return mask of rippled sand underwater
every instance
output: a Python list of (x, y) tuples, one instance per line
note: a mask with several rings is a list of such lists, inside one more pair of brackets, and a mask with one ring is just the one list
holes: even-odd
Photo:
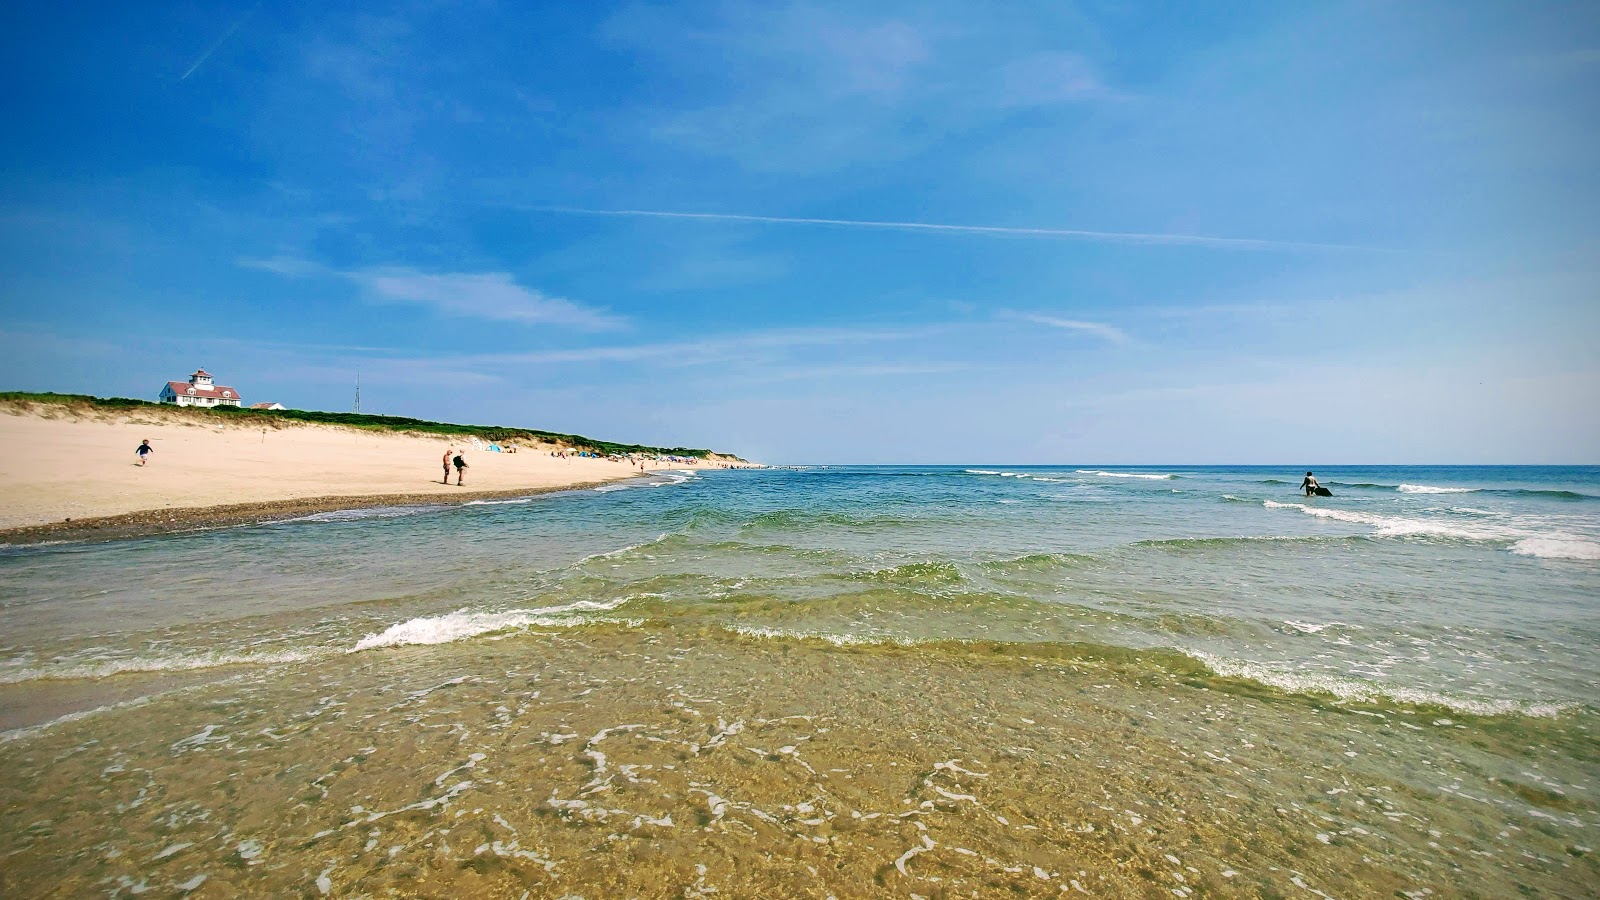
[(1329, 477), (1337, 496), (1301, 502), (1288, 482), (1260, 469), (1146, 471), (878, 467), (724, 473), (450, 509), (387, 509), (133, 541), (0, 549), (0, 897), (156, 896), (813, 897), (1177, 896), (1594, 897), (1600, 650), (1600, 468), (1371, 470)]
[(259, 895), (556, 897), (1199, 896), (1591, 896), (1600, 877), (1594, 854), (1596, 746), (1592, 715), (1472, 717), (1438, 708), (1330, 703), (1216, 676), (1180, 654), (972, 642), (851, 646), (641, 623), (513, 633), (476, 642), (390, 649), (253, 670), (1, 743), (0, 894), (8, 896)]

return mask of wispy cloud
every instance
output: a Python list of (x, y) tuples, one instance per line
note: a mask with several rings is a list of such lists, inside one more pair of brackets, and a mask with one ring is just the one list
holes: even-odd
[(511, 274), (500, 272), (472, 273), (429, 273), (406, 267), (381, 267), (343, 272), (314, 261), (292, 256), (282, 255), (263, 258), (241, 258), (235, 261), (240, 267), (269, 272), (287, 278), (342, 277), (359, 285), (371, 301), (414, 304), (428, 307), (441, 314), (498, 321), (553, 324), (594, 331), (613, 329), (626, 325), (626, 318), (518, 284)]
[(265, 271), (287, 278), (300, 278), (334, 274), (330, 269), (319, 263), (297, 257), (280, 255), (272, 257), (260, 258), (246, 257), (237, 259), (236, 264), (243, 268)]
[(633, 209), (599, 209), (575, 207), (532, 206), (524, 208), (532, 212), (598, 216), (725, 221), (765, 224), (820, 226), (980, 235), (1076, 239), (1160, 245), (1192, 245), (1265, 249), (1356, 250), (1372, 251), (1380, 248), (1328, 243), (1209, 236), (1175, 233), (1121, 232), (1075, 229), (973, 225), (941, 223), (775, 216)]
[(480, 355), (473, 358), (475, 362), (499, 365), (520, 364), (558, 364), (588, 362), (627, 362), (652, 361), (665, 365), (682, 366), (744, 361), (768, 360), (795, 349), (901, 341), (933, 336), (949, 330), (947, 326), (932, 325), (913, 328), (809, 328), (779, 329), (723, 335), (688, 341), (671, 341), (628, 345), (600, 346), (510, 354)]
[(518, 284), (510, 274), (497, 272), (431, 274), (408, 268), (380, 268), (344, 273), (363, 287), (370, 297), (379, 302), (415, 304), (431, 308), (443, 314), (501, 321), (563, 325), (586, 330), (603, 330), (621, 327), (626, 321), (621, 317)]
[(237, 20), (198, 57), (179, 79), (181, 81), (187, 80), (216, 50), (239, 30), (259, 9), (261, 3), (258, 3)]
[(1108, 324), (1081, 320), (1067, 319), (1036, 314), (1016, 313), (1014, 317), (1021, 320), (1051, 327), (1090, 334), (1116, 344), (1128, 343), (1129, 336), (1120, 329)]
[(1068, 11), (1028, 19), (931, 4), (883, 10), (872, 4), (798, 3), (625, 6), (601, 30), (606, 38), (669, 70), (672, 82), (689, 86), (684, 93), (629, 112), (627, 126), (646, 129), (649, 139), (765, 171), (815, 172), (908, 157), (957, 136), (1011, 117), (1121, 96), (1105, 86), (1092, 59), (1061, 47), (1087, 45)]

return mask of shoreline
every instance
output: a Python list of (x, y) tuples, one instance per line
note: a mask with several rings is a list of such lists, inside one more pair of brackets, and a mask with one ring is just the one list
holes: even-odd
[[(59, 540), (110, 540), (282, 519), (340, 510), (389, 505), (455, 505), (476, 500), (535, 496), (560, 490), (583, 489), (676, 468), (705, 470), (732, 465), (719, 456), (693, 461), (596, 457), (556, 445), (509, 444), (504, 453), (464, 435), (381, 433), (330, 424), (287, 422), (264, 428), (170, 408), (129, 413), (25, 408), (0, 404), (0, 437), (8, 446), (27, 449), (0, 457), (0, 546)], [(467, 458), (471, 489), (441, 482), (441, 457), (447, 452)], [(148, 467), (134, 458), (133, 449), (147, 442), (154, 452)]]
[(465, 491), (449, 497), (425, 492), (350, 496), (330, 496), (191, 507), (167, 507), (111, 515), (0, 529), (0, 546), (18, 546), (27, 544), (114, 541), (233, 526), (270, 524), (319, 513), (389, 506), (461, 506), (475, 500), (524, 498), (567, 491), (587, 490), (606, 484), (623, 483), (649, 475), (648, 471), (628, 479), (604, 479), (553, 486)]

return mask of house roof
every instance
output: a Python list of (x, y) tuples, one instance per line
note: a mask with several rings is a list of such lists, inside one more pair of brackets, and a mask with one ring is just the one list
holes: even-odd
[(274, 401), (275, 402), (259, 402), (251, 405), (250, 409), (269, 409), (281, 405)]
[(198, 369), (192, 377), (212, 377), (209, 373), (202, 369)]
[(186, 395), (201, 398), (224, 399), (239, 400), (239, 392), (230, 386), (216, 385), (205, 387), (197, 386), (187, 382), (169, 381), (167, 385), (175, 395)]

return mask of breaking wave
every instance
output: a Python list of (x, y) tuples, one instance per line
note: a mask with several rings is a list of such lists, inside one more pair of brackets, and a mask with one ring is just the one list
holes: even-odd
[(1402, 483), (1396, 487), (1396, 490), (1403, 493), (1430, 494), (1476, 493), (1480, 489), (1459, 487), (1443, 487), (1427, 485), (1409, 484)]
[(1308, 695), (1330, 695), (1341, 700), (1367, 703), (1390, 702), (1413, 706), (1443, 707), (1460, 713), (1481, 716), (1501, 716), (1510, 715), (1551, 718), (1578, 705), (1571, 703), (1528, 703), (1515, 700), (1454, 697), (1430, 690), (1382, 683), (1337, 675), (1284, 671), (1254, 662), (1221, 657), (1201, 651), (1183, 651), (1219, 676), (1253, 681), (1288, 693)]
[(577, 601), (573, 603), (535, 609), (486, 612), (463, 609), (441, 615), (417, 617), (394, 625), (379, 634), (367, 634), (349, 652), (355, 652), (384, 647), (443, 644), (491, 633), (530, 627), (559, 627), (575, 624), (581, 621), (580, 613), (612, 611), (633, 598), (626, 597), (610, 601)]
[(1372, 527), (1379, 536), (1429, 536), (1468, 541), (1505, 543), (1512, 552), (1522, 555), (1551, 559), (1600, 560), (1600, 542), (1584, 537), (1562, 533), (1544, 533), (1518, 528), (1384, 515), (1341, 509), (1265, 500), (1262, 504), (1269, 509), (1296, 509), (1308, 515), (1335, 521)]

